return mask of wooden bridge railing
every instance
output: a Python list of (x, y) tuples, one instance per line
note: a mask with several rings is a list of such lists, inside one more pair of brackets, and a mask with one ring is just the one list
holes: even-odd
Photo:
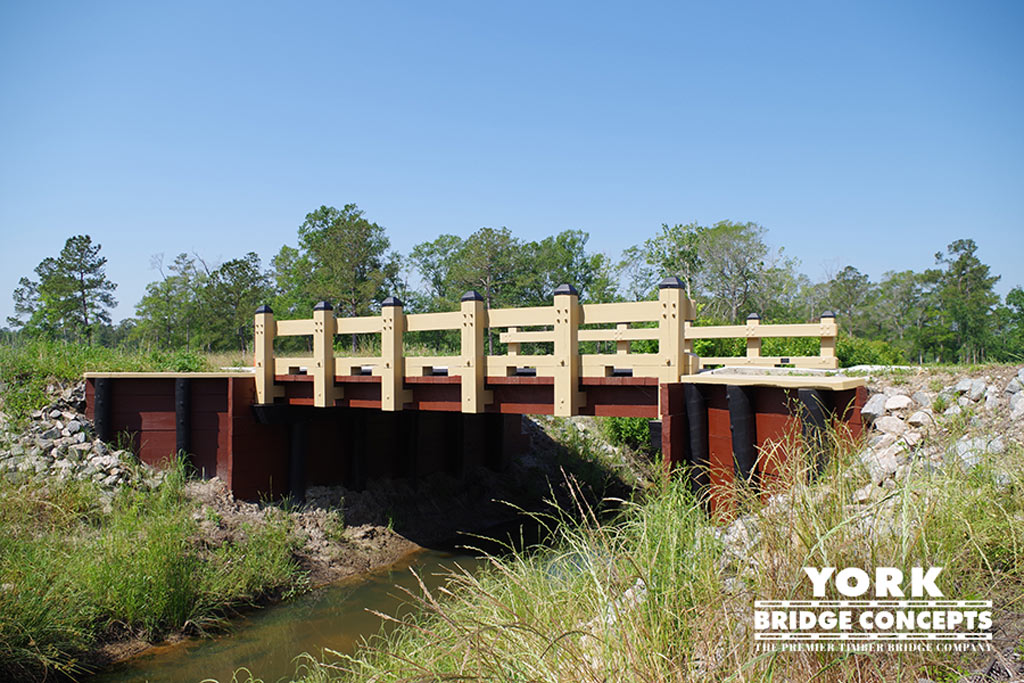
[[(344, 389), (335, 383), (335, 376), (361, 376), (368, 366), (372, 375), (380, 377), (382, 411), (399, 411), (411, 397), (404, 384), (407, 377), (442, 375), (460, 376), (462, 412), (481, 413), (492, 398), (485, 388), (486, 378), (513, 376), (532, 370), (537, 376), (554, 378), (554, 415), (576, 415), (586, 396), (579, 389), (579, 377), (629, 376), (655, 378), (661, 383), (679, 381), (680, 376), (697, 372), (701, 366), (731, 364), (770, 366), (788, 364), (798, 367), (835, 368), (835, 317), (825, 313), (819, 323), (796, 325), (761, 325), (754, 315), (743, 325), (694, 327), (695, 307), (678, 278), (668, 278), (660, 284), (658, 301), (579, 305), (577, 290), (566, 284), (555, 289), (553, 306), (486, 310), (482, 296), (472, 291), (462, 297), (460, 311), (405, 315), (402, 302), (392, 296), (383, 302), (380, 316), (335, 319), (331, 306), (325, 302), (316, 305), (312, 319), (275, 321), (270, 307), (260, 306), (255, 315), (255, 357), (257, 402), (269, 403), (284, 390), (275, 383), (275, 376), (300, 374), (301, 367), (314, 377), (314, 406), (332, 406)], [(456, 356), (405, 356), (403, 338), (406, 331), (460, 330), (460, 354)], [(802, 357), (760, 357), (760, 340), (767, 337), (821, 337), (821, 355)], [(380, 357), (335, 357), (334, 335), (381, 334)], [(700, 358), (693, 354), (693, 339), (747, 338), (747, 356)], [(275, 337), (312, 336), (313, 357), (278, 356), (274, 349)], [(489, 329), (506, 329), (498, 338), (508, 346), (506, 355), (486, 355), (485, 332)], [(615, 342), (615, 353), (580, 354), (579, 342)], [(552, 343), (552, 354), (520, 354), (523, 343)], [(650, 340), (658, 342), (655, 353), (631, 353), (630, 342)], [(656, 323), (655, 327), (632, 328), (635, 323)]]

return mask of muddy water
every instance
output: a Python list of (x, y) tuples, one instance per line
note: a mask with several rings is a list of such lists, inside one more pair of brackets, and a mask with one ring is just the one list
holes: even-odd
[(408, 599), (399, 586), (417, 593), (418, 585), (410, 569), (415, 569), (430, 590), (444, 582), (443, 573), (457, 565), (472, 572), (482, 567), (482, 561), (472, 556), (431, 550), (426, 550), (409, 557), (395, 566), (318, 590), (285, 603), (257, 610), (234, 622), (229, 633), (213, 638), (156, 648), (107, 672), (88, 679), (90, 683), (121, 683), (140, 681), (186, 683), (215, 679), (227, 683), (238, 668), (245, 667), (267, 683), (287, 678), (295, 672), (294, 658), (304, 651), (318, 656), (324, 648), (351, 654), (363, 638), (378, 633), (382, 626), (382, 619), (366, 611), (370, 609), (393, 615), (410, 609), (403, 605)]

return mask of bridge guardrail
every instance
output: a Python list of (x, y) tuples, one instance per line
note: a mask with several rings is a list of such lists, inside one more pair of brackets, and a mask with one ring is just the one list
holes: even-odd
[[(579, 390), (580, 378), (623, 376), (656, 378), (659, 383), (674, 382), (709, 365), (792, 366), (806, 368), (836, 369), (835, 342), (838, 329), (833, 315), (824, 313), (819, 323), (763, 326), (754, 315), (744, 325), (694, 326), (695, 304), (686, 295), (678, 278), (668, 278), (660, 284), (658, 301), (593, 304), (579, 304), (577, 291), (567, 284), (555, 289), (552, 306), (487, 310), (482, 297), (474, 291), (463, 296), (459, 311), (405, 315), (402, 302), (392, 296), (383, 302), (380, 316), (336, 318), (326, 301), (315, 306), (312, 319), (275, 321), (271, 308), (262, 305), (255, 315), (255, 357), (257, 402), (270, 403), (284, 391), (275, 381), (276, 376), (297, 374), (302, 366), (314, 377), (314, 406), (332, 406), (345, 389), (336, 385), (335, 377), (362, 376), (367, 365), (380, 382), (382, 410), (399, 411), (412, 395), (406, 387), (406, 378), (432, 376), (443, 366), (450, 377), (460, 377), (462, 413), (482, 413), (492, 397), (486, 387), (487, 378), (517, 376), (527, 369), (554, 382), (554, 415), (576, 415), (586, 396)], [(460, 354), (456, 356), (405, 356), (403, 338), (406, 331), (459, 330)], [(760, 356), (761, 340), (770, 337), (818, 337), (821, 341), (819, 356), (781, 357)], [(334, 335), (381, 334), (381, 355), (377, 357), (334, 356)], [(697, 357), (693, 352), (694, 339), (746, 338), (746, 355), (737, 357)], [(275, 355), (275, 337), (312, 336), (314, 354), (310, 357)], [(506, 355), (487, 355), (485, 333), (489, 329), (503, 329), (498, 338), (508, 346)], [(615, 353), (580, 354), (579, 342), (615, 342)], [(524, 343), (553, 343), (552, 354), (520, 354)], [(630, 343), (645, 340), (659, 342), (655, 353), (631, 353)], [(604, 329), (580, 328), (585, 325), (615, 325)], [(632, 328), (632, 324), (656, 323), (655, 327)]]

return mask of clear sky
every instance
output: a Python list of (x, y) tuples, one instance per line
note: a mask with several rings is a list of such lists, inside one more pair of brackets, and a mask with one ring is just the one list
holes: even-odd
[(37, 2), (8, 0), (0, 8), (0, 322), (14, 309), (9, 292), (43, 257), (57, 254), (67, 236), (85, 232), (102, 244), (120, 304), (114, 319), (131, 315), (153, 272), (149, 257), (194, 250), (216, 262), (254, 250), (266, 259), (294, 239), (305, 214), (318, 206), (355, 203), (386, 230), (401, 252), (444, 231), (466, 235), (482, 226), (505, 226), (529, 240), (569, 228), (588, 230), (593, 248), (612, 254), (651, 235), (662, 222), (756, 221), (815, 279), (850, 263), (877, 279), (886, 270), (931, 267), (935, 253), (957, 237), (975, 238), (981, 258), (1002, 276), (1001, 293), (1024, 280), (1024, 2), (766, 2), (576, 3), (540, 2)]

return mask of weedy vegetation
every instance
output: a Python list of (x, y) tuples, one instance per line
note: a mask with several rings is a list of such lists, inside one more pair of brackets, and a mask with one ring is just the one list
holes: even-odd
[(186, 470), (180, 462), (155, 489), (121, 489), (116, 495), (104, 494), (90, 482), (51, 480), (15, 486), (0, 476), (0, 680), (35, 680), (53, 672), (74, 675), (90, 670), (89, 652), (102, 642), (134, 637), (155, 640), (172, 631), (200, 632), (218, 625), (231, 610), (270, 592), (294, 590), (302, 585), (300, 569), (293, 560), (294, 542), (286, 514), (217, 547), (205, 547), (199, 540), (197, 505), (185, 496)]
[(79, 382), (86, 371), (102, 372), (125, 371), (163, 371), (192, 372), (216, 369), (202, 354), (183, 351), (159, 351), (148, 353), (56, 341), (35, 340), (12, 345), (0, 344), (0, 381), (2, 385), (3, 411), (17, 422), (24, 420), (31, 412), (44, 406), (52, 400), (46, 393), (47, 384)]
[[(791, 457), (774, 456), (780, 493), (763, 497), (742, 482), (721, 493), (732, 503), (713, 517), (682, 476), (662, 481), (656, 491), (622, 506), (614, 520), (593, 512), (577, 495), (577, 510), (547, 518), (553, 545), (490, 558), (490, 569), (476, 575), (452, 570), (443, 589), (408, 596), (418, 609), (398, 620), (400, 627), (369, 639), (356, 655), (303, 655), (295, 679), (310, 683), (371, 680), (692, 681), (844, 681), (956, 680), (967, 667), (962, 655), (946, 652), (861, 653), (760, 652), (753, 637), (754, 600), (806, 598), (811, 593), (803, 566), (873, 567), (943, 567), (938, 586), (949, 599), (993, 599), (996, 627), (1020, 613), (1024, 592), (1024, 454), (1019, 446), (966, 472), (953, 464), (940, 469), (919, 458), (893, 486), (875, 486), (869, 502), (854, 503), (854, 492), (870, 482), (870, 475), (850, 442), (834, 435), (827, 445), (832, 457), (817, 475), (818, 457), (794, 438), (776, 450)], [(241, 670), (235, 680), (259, 680)]]

